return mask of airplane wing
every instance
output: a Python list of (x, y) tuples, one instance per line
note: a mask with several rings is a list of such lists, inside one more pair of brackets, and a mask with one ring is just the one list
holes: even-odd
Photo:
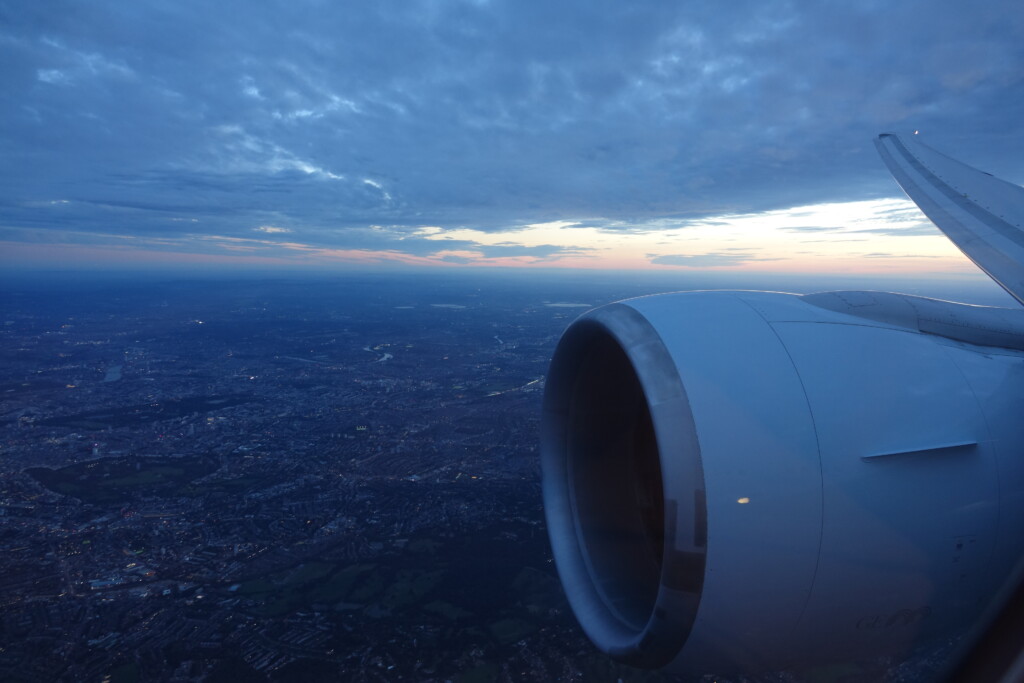
[(1018, 301), (1024, 304), (1024, 188), (1002, 180), (950, 158), (913, 139), (890, 134), (881, 134), (875, 143), (882, 158), (899, 185), (937, 227), (950, 238), (963, 253)]

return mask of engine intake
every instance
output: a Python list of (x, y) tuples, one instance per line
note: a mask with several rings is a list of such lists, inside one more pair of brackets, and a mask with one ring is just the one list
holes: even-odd
[[(560, 549), (559, 565), (580, 581), (563, 582), (578, 614), (585, 614), (587, 632), (605, 651), (633, 664), (652, 667), (664, 666), (676, 655), (692, 625), (703, 581), (706, 534), (703, 486), (699, 454), (686, 396), (669, 354), (653, 327), (637, 311), (625, 306), (612, 306), (596, 311), (573, 326), (561, 342), (547, 382), (544, 423), (546, 507), (552, 542)], [(665, 498), (664, 476), (689, 490), (689, 496)], [(666, 449), (677, 455), (669, 460), (661, 456)], [(558, 500), (549, 502), (549, 489)], [(678, 529), (682, 507), (683, 530)], [(555, 491), (547, 484), (557, 482)]]

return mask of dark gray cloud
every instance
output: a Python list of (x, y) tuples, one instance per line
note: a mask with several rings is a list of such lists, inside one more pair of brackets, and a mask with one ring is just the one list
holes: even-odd
[(539, 259), (549, 259), (553, 257), (578, 255), (593, 251), (592, 249), (583, 247), (565, 247), (553, 245), (540, 245), (532, 246), (512, 244), (498, 244), (496, 245), (479, 245), (473, 248), (488, 258), (501, 257), (510, 257), (527, 256)]
[(919, 214), (914, 220), (895, 219), (890, 217), (886, 217), (886, 212), (879, 212), (876, 221), (886, 223), (880, 227), (866, 228), (851, 228), (843, 226), (792, 226), (779, 228), (782, 232), (801, 233), (841, 233), (845, 235), (854, 235), (858, 234), (869, 235), (896, 236), (934, 236), (940, 234), (936, 226)]
[[(779, 0), (721, 3), (469, 1), (338, 3), (316, 0), (263, 3), (190, 1), (143, 3), (57, 1), (0, 4), (0, 150), (0, 226), (165, 238), (205, 235), (264, 238), (349, 249), (397, 249), (412, 254), (436, 253), (437, 242), (403, 235), (401, 225), (493, 230), (540, 221), (589, 218), (584, 224), (624, 231), (658, 221), (899, 194), (870, 145), (878, 131), (920, 128), (935, 147), (1018, 183), (1024, 179), (1024, 8), (1012, 2), (934, 6), (927, 2), (797, 3)], [(560, 253), (558, 247), (534, 247), (529, 255), (544, 258)], [(502, 249), (465, 243), (458, 247), (500, 254)], [(291, 232), (254, 233), (268, 224)]]
[(930, 222), (925, 220), (918, 221), (920, 222), (901, 225), (886, 226), (874, 228), (866, 228), (846, 231), (846, 234), (858, 234), (892, 236), (900, 237), (915, 236), (925, 236), (932, 237), (940, 234), (938, 228)]
[(648, 255), (651, 264), (695, 268), (734, 267), (754, 262), (775, 261), (782, 259), (777, 258), (759, 257), (755, 252), (739, 249), (729, 249), (721, 251), (702, 254), (678, 255)]

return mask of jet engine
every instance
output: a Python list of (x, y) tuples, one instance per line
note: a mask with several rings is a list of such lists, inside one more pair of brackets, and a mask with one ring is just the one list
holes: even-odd
[(692, 673), (751, 672), (903, 652), (933, 636), (953, 631), (975, 618), (1007, 577), (1024, 545), (1024, 311), (978, 307), (894, 294), (849, 291), (810, 295), (746, 292), (693, 292), (645, 297), (604, 306), (575, 320), (559, 343), (547, 378), (542, 429), (543, 495), (553, 555), (571, 608), (596, 647), (625, 663)]

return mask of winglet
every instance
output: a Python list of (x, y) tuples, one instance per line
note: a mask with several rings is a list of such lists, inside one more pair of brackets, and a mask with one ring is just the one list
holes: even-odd
[(937, 227), (972, 261), (1016, 299), (1024, 304), (1024, 188), (1007, 182), (941, 154), (915, 139), (911, 140), (889, 133), (882, 133), (875, 142), (881, 157), (900, 186)]

